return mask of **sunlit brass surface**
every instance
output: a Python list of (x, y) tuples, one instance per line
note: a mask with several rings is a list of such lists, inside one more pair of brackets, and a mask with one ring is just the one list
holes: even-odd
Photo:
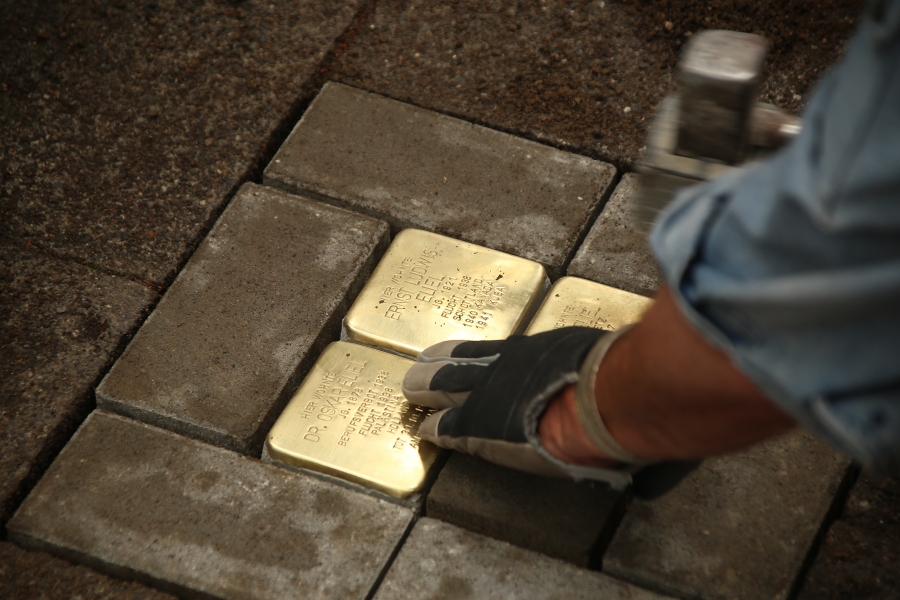
[(333, 475), (402, 498), (420, 489), (439, 451), (433, 444), (421, 442), (417, 434), (420, 423), (433, 410), (408, 405), (401, 391), (402, 380), (412, 361), (383, 351), (347, 342), (335, 342), (327, 347), (270, 431), (266, 443), (269, 456), (276, 461)]
[(526, 330), (525, 334), (533, 334), (569, 326), (581, 326), (607, 330), (613, 330), (638, 321), (646, 309), (652, 304), (652, 300), (642, 296), (576, 277), (563, 277), (554, 284)]
[(398, 234), (343, 321), (345, 334), (351, 339), (414, 357), (423, 349), (438, 342), (451, 339), (477, 340), (505, 338), (521, 329), (531, 310), (541, 298), (546, 282), (546, 274), (541, 264), (504, 253), (424, 231), (408, 229)]

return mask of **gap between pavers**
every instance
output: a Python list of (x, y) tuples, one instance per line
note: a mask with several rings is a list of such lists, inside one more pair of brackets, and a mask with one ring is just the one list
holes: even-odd
[(339, 335), (340, 320), (388, 245), (388, 224), (359, 214), (254, 184), (245, 184), (97, 390), (97, 406), (245, 453), (258, 453), (265, 434), (321, 350)]
[(591, 280), (620, 289), (651, 297), (663, 281), (658, 266), (650, 248), (647, 233), (640, 230), (632, 223), (628, 208), (635, 194), (638, 178), (636, 174), (629, 173), (624, 175), (568, 267), (567, 274)]
[(48, 551), (125, 578), (136, 578), (175, 593), (220, 598), (366, 598), (411, 524), (414, 514), (408, 509), (308, 477), (304, 477), (242, 455), (113, 414), (97, 411), (91, 414), (11, 520), (8, 529), (12, 540), (28, 548)]
[(688, 598), (770, 600), (787, 598), (847, 474), (850, 462), (808, 433), (798, 430), (740, 453), (707, 460), (667, 495), (650, 502), (632, 501), (603, 559), (603, 572), (666, 593)]
[(608, 600), (662, 600), (661, 596), (595, 572), (577, 568), (569, 564), (429, 518), (423, 518), (418, 521), (378, 589), (375, 600), (390, 600), (412, 598), (452, 599), (477, 598), (501, 598), (509, 600), (553, 599), (582, 600), (601, 598)]
[(411, 227), (432, 231), (534, 260), (544, 265), (552, 279), (562, 275), (565, 266), (610, 191), (617, 171), (610, 165), (337, 83), (327, 83), (264, 172), (265, 184), (294, 192), (305, 192), (389, 221), (395, 230)]

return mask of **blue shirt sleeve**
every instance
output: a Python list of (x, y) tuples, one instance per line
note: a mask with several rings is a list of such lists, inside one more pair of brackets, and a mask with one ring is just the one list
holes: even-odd
[(665, 277), (686, 317), (709, 341), (721, 348), (766, 394), (806, 427), (878, 474), (900, 473), (900, 0), (873, 2), (867, 9), (842, 61), (817, 87), (804, 118), (803, 131), (793, 143), (772, 158), (715, 181), (685, 190), (661, 217), (650, 237)]

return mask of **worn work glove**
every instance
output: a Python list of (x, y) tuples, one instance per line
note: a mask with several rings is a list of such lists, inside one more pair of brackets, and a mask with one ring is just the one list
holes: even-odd
[[(422, 351), (404, 379), (403, 392), (411, 403), (443, 410), (429, 416), (420, 427), (419, 436), (440, 446), (465, 452), (505, 466), (542, 475), (604, 481), (618, 491), (632, 484), (636, 495), (648, 499), (662, 494), (680, 481), (698, 463), (690, 462), (648, 464), (621, 447), (607, 432), (593, 398), (594, 379), (603, 357), (618, 335), (591, 328), (569, 327), (529, 336), (514, 336), (504, 340), (478, 342), (446, 340)], [(622, 463), (619, 468), (606, 469), (567, 464), (555, 458), (544, 449), (538, 434), (538, 421), (551, 400), (568, 384), (577, 384), (576, 393), (579, 420), (588, 436), (604, 454)]]

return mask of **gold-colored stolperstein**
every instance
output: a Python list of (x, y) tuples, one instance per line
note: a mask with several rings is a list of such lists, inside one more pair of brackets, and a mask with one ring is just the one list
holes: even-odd
[(386, 348), (408, 356), (415, 356), (426, 347), (448, 339), (480, 340), (505, 338), (521, 330), (525, 320), (542, 295), (547, 283), (547, 276), (542, 266), (536, 262), (424, 231), (407, 229), (397, 235), (344, 319), (344, 332), (348, 338), (367, 344)]
[(439, 451), (436, 446), (418, 439), (418, 426), (432, 410), (407, 404), (401, 392), (402, 379), (413, 361), (379, 350), (347, 342), (335, 342), (327, 347), (270, 431), (266, 441), (268, 456), (276, 461), (333, 475), (379, 490), (398, 498), (406, 497), (422, 487)]
[(563, 277), (554, 284), (526, 330), (525, 334), (533, 334), (569, 326), (583, 326), (611, 331), (639, 321), (643, 313), (653, 302), (648, 298), (591, 281), (573, 277)]

